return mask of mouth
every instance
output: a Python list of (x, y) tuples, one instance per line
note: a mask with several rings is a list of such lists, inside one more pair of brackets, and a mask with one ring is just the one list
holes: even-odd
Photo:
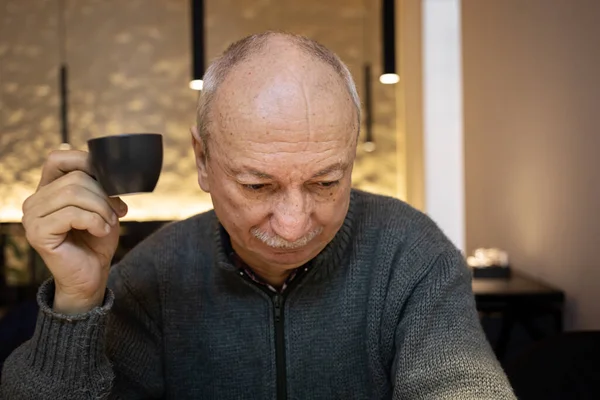
[(287, 249), (275, 248), (271, 248), (272, 252), (276, 254), (292, 254), (301, 252), (306, 249), (307, 246), (305, 244), (304, 246), (297, 248)]

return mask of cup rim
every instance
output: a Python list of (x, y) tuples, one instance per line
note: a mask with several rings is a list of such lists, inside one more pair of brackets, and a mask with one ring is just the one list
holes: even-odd
[(92, 142), (101, 140), (106, 139), (115, 138), (115, 139), (119, 138), (123, 138), (135, 136), (156, 137), (161, 137), (161, 139), (163, 135), (159, 133), (122, 133), (124, 134), (108, 135), (102, 136), (89, 139), (87, 141), (88, 144)]

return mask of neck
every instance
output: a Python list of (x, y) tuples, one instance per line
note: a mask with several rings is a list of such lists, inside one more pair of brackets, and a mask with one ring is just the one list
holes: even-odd
[(281, 288), (286, 280), (292, 272), (293, 269), (299, 267), (295, 265), (286, 266), (276, 265), (269, 265), (258, 260), (242, 248), (232, 241), (231, 246), (239, 258), (258, 276), (265, 282), (276, 288)]
[(265, 282), (277, 289), (281, 289), (281, 288), (286, 280), (290, 275), (292, 271), (290, 270), (269, 271), (254, 267), (250, 267), (255, 274), (257, 275)]

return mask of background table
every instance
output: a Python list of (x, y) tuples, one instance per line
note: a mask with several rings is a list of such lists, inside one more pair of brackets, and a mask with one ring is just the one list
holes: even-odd
[(481, 315), (499, 315), (501, 319), (500, 330), (497, 342), (492, 345), (500, 361), (504, 360), (511, 335), (517, 324), (521, 325), (532, 340), (539, 340), (548, 335), (536, 324), (536, 320), (543, 316), (551, 317), (555, 333), (563, 332), (563, 309), (565, 296), (562, 291), (539, 282), (522, 274), (513, 272), (510, 278), (474, 278), (472, 284), (476, 302), (477, 308)]

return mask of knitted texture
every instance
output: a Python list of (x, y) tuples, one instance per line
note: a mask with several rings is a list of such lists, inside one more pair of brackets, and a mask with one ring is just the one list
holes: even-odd
[[(0, 391), (5, 400), (14, 399), (277, 399), (277, 379), (284, 376), (288, 399), (455, 399), (515, 399), (511, 388), (485, 338), (476, 313), (469, 272), (460, 253), (428, 217), (398, 200), (354, 190), (345, 223), (330, 244), (312, 261), (310, 270), (293, 281), (285, 293), (279, 320), (273, 295), (245, 276), (229, 261), (230, 240), (212, 211), (164, 227), (140, 244), (112, 269), (104, 305), (84, 315), (66, 316), (51, 311), (54, 286), (51, 280), (41, 286), (38, 297), (41, 308), (34, 337), (15, 351), (5, 363)], [(277, 347), (276, 320), (283, 325), (283, 340)], [(284, 349), (285, 363), (277, 359), (277, 350)]]

